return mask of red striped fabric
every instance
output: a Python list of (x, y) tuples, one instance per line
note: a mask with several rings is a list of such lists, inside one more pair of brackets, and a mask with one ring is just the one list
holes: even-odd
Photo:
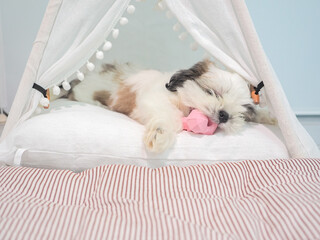
[(151, 169), (143, 167), (116, 165), (101, 166), (78, 174), (63, 170), (49, 170), (18, 167), (0, 167), (0, 239), (203, 239), (320, 239), (320, 159), (291, 159), (282, 160), (228, 162), (210, 165), (200, 165), (181, 168), (172, 166), (156, 169)]

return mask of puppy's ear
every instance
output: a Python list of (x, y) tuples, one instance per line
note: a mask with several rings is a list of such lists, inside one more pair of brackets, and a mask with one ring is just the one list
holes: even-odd
[(172, 92), (176, 92), (178, 87), (182, 87), (184, 81), (180, 81), (179, 78), (179, 72), (178, 72), (174, 74), (171, 78), (168, 84), (167, 82), (166, 85), (165, 85), (168, 90)]
[(191, 67), (191, 68), (178, 71), (171, 77), (170, 81), (166, 84), (166, 88), (170, 91), (173, 91), (171, 92), (177, 91), (177, 88), (182, 87), (183, 87), (184, 82), (188, 80), (196, 81), (196, 79), (200, 77), (200, 76), (208, 71), (208, 69), (209, 61), (205, 60), (199, 62)]
[(254, 122), (256, 118), (257, 113), (255, 108), (254, 105), (250, 104), (244, 104), (246, 105), (241, 105), (246, 108), (246, 112), (244, 112), (244, 118), (247, 122), (248, 121)]

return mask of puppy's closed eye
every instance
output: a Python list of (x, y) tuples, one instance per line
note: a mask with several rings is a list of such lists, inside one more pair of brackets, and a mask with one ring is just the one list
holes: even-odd
[(205, 92), (211, 96), (215, 96), (217, 98), (221, 98), (221, 95), (218, 93), (216, 93), (218, 92), (212, 89), (209, 89), (203, 88)]
[(214, 92), (210, 89), (206, 89), (206, 91), (205, 89), (206, 93), (212, 96)]

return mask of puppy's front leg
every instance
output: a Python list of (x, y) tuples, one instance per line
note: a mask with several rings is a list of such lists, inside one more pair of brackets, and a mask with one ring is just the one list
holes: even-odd
[(271, 117), (269, 111), (265, 109), (258, 108), (256, 111), (255, 122), (264, 124), (275, 125), (277, 124), (277, 120), (275, 118)]
[(181, 131), (182, 127), (181, 117), (175, 117), (177, 118), (172, 117), (165, 119), (161, 119), (153, 118), (148, 121), (145, 132), (144, 137), (144, 143), (148, 151), (156, 153), (159, 153), (164, 151), (171, 147), (174, 143), (176, 138), (176, 134)]

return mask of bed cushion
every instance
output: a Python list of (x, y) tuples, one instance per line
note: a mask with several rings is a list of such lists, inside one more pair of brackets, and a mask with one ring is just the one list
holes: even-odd
[(211, 163), (217, 161), (262, 160), (289, 157), (287, 150), (281, 138), (280, 131), (274, 126), (267, 126), (260, 124), (248, 123), (243, 130), (236, 134), (230, 135), (218, 130), (212, 136), (201, 135), (185, 132), (178, 134), (176, 142), (172, 148), (161, 154), (151, 154), (146, 151), (142, 141), (144, 126), (124, 115), (97, 106), (71, 101), (64, 99), (59, 99), (51, 104), (50, 109), (26, 121), (11, 134), (10, 138), (17, 151), (15, 155), (15, 164), (26, 166), (69, 169), (77, 171), (107, 164), (134, 164), (139, 166), (158, 167), (169, 165), (184, 166), (203, 163)]
[(258, 239), (319, 239), (320, 233), (320, 159), (292, 159), (278, 160), (229, 162), (206, 165), (200, 165), (181, 168), (170, 166), (154, 170), (142, 167), (123, 165), (110, 165), (98, 167), (79, 173), (62, 170), (49, 170), (15, 167), (0, 167), (0, 239), (51, 239), (83, 239), (87, 240), (106, 239), (172, 239), (176, 240), (199, 239), (235, 239), (239, 240)]

